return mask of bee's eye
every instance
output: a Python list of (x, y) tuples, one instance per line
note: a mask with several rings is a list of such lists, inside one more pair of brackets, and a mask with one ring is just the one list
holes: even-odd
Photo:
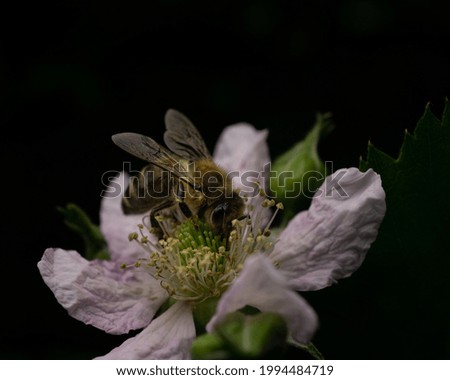
[(219, 225), (223, 225), (225, 221), (226, 217), (226, 213), (228, 208), (228, 203), (221, 203), (214, 209), (211, 215), (211, 221), (210, 219), (211, 224), (216, 226)]

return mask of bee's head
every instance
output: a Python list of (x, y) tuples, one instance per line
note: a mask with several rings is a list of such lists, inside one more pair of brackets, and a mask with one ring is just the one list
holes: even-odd
[(225, 201), (226, 202), (219, 203), (212, 211), (210, 217), (210, 224), (216, 229), (220, 229), (223, 231), (226, 226), (227, 222), (227, 215), (229, 208), (230, 207), (229, 202)]
[(226, 236), (230, 231), (231, 223), (234, 219), (238, 219), (242, 217), (244, 210), (244, 203), (242, 199), (236, 194), (234, 194), (233, 197), (224, 199), (213, 207), (209, 217), (209, 222), (212, 226), (216, 233)]

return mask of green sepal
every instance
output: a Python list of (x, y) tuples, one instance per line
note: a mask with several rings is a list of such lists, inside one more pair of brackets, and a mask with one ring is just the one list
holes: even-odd
[(228, 348), (226, 343), (220, 335), (216, 333), (212, 333), (210, 334), (205, 334), (201, 335), (195, 339), (191, 347), (191, 355), (192, 359), (197, 360), (216, 360), (233, 359), (232, 353)]
[(216, 307), (218, 302), (218, 298), (209, 298), (204, 301), (200, 303), (195, 305), (193, 313), (197, 333), (202, 333), (206, 331), (205, 328), (207, 324), (215, 313)]
[(83, 210), (75, 204), (70, 203), (63, 207), (58, 207), (57, 209), (64, 217), (64, 222), (70, 229), (78, 234), (83, 240), (85, 248), (84, 251), (84, 257), (88, 260), (100, 259), (105, 260), (110, 259), (106, 242), (98, 226), (94, 224)]
[(240, 312), (236, 312), (228, 315), (223, 322), (218, 325), (213, 333), (199, 336), (194, 342), (192, 348), (192, 352), (193, 358), (200, 359), (210, 359), (214, 358), (233, 359), (274, 359), (281, 358), (287, 347), (287, 336), (288, 332), (287, 327), (282, 317), (274, 313), (260, 313), (253, 315), (247, 315)]
[(314, 126), (303, 140), (297, 143), (291, 148), (276, 159), (273, 163), (271, 168), (270, 185), (271, 196), (284, 203), (283, 219), (282, 224), (286, 224), (297, 212), (307, 207), (310, 199), (323, 181), (326, 175), (326, 169), (324, 164), (318, 155), (317, 148), (320, 137), (332, 131), (331, 114), (318, 114)]
[(289, 345), (300, 349), (306, 352), (310, 355), (315, 359), (320, 360), (324, 360), (324, 357), (315, 345), (311, 342), (305, 345), (295, 342), (293, 339), (289, 338), (288, 341)]
[(224, 340), (236, 358), (251, 359), (262, 358), (283, 352), (286, 344), (287, 332), (287, 327), (282, 317), (274, 313), (261, 313), (254, 315), (246, 315), (239, 312), (235, 312), (228, 315), (226, 319), (216, 328), (217, 332)]

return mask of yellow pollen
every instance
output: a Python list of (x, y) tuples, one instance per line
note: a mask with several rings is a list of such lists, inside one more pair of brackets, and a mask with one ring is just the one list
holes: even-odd
[[(158, 280), (162, 287), (172, 298), (193, 303), (199, 303), (210, 297), (218, 297), (228, 288), (239, 275), (248, 256), (256, 252), (261, 253), (267, 252), (273, 249), (273, 244), (269, 239), (271, 232), (269, 228), (278, 210), (283, 208), (282, 204), (266, 198), (265, 192), (261, 188), (259, 197), (251, 199), (245, 197), (246, 207), (246, 213), (239, 219), (234, 219), (231, 223), (231, 230), (227, 236), (217, 235), (213, 227), (196, 217), (186, 219), (178, 224), (158, 241), (146, 234), (150, 229), (141, 224), (138, 225), (139, 233), (134, 232), (129, 235), (129, 239), (138, 242), (147, 252), (147, 257), (138, 260), (130, 265), (122, 265), (121, 268), (129, 268), (133, 266), (149, 273)], [(268, 224), (264, 216), (265, 208), (273, 207), (277, 207)], [(157, 220), (162, 221), (164, 217), (156, 216)]]

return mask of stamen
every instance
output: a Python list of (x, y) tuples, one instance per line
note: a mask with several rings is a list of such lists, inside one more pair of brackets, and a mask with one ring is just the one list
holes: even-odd
[[(269, 239), (271, 235), (270, 227), (282, 205), (266, 197), (264, 190), (260, 189), (259, 194), (256, 198), (243, 198), (246, 206), (246, 213), (239, 218), (232, 221), (230, 233), (225, 237), (216, 234), (212, 226), (197, 217), (188, 218), (177, 215), (178, 206), (173, 210), (173, 214), (156, 216), (158, 223), (165, 234), (164, 238), (156, 242), (154, 238), (148, 235), (149, 227), (149, 218), (143, 219), (143, 223), (138, 225), (138, 232), (134, 232), (129, 235), (130, 241), (135, 241), (145, 249), (148, 256), (128, 265), (124, 264), (121, 268), (136, 268), (146, 271), (159, 280), (161, 285), (168, 293), (174, 299), (197, 303), (211, 297), (219, 297), (237, 277), (242, 269), (245, 261), (248, 256), (256, 252), (270, 252), (273, 248), (273, 244)], [(277, 207), (268, 224), (264, 225), (266, 218), (267, 208), (275, 206)]]
[[(268, 226), (265, 228), (269, 228), (275, 219), (277, 214), (279, 211), (280, 210), (284, 209), (283, 203), (279, 202), (276, 205), (276, 209), (267, 225)], [(271, 200), (273, 201), (273, 204), (275, 204), (275, 201)]]

